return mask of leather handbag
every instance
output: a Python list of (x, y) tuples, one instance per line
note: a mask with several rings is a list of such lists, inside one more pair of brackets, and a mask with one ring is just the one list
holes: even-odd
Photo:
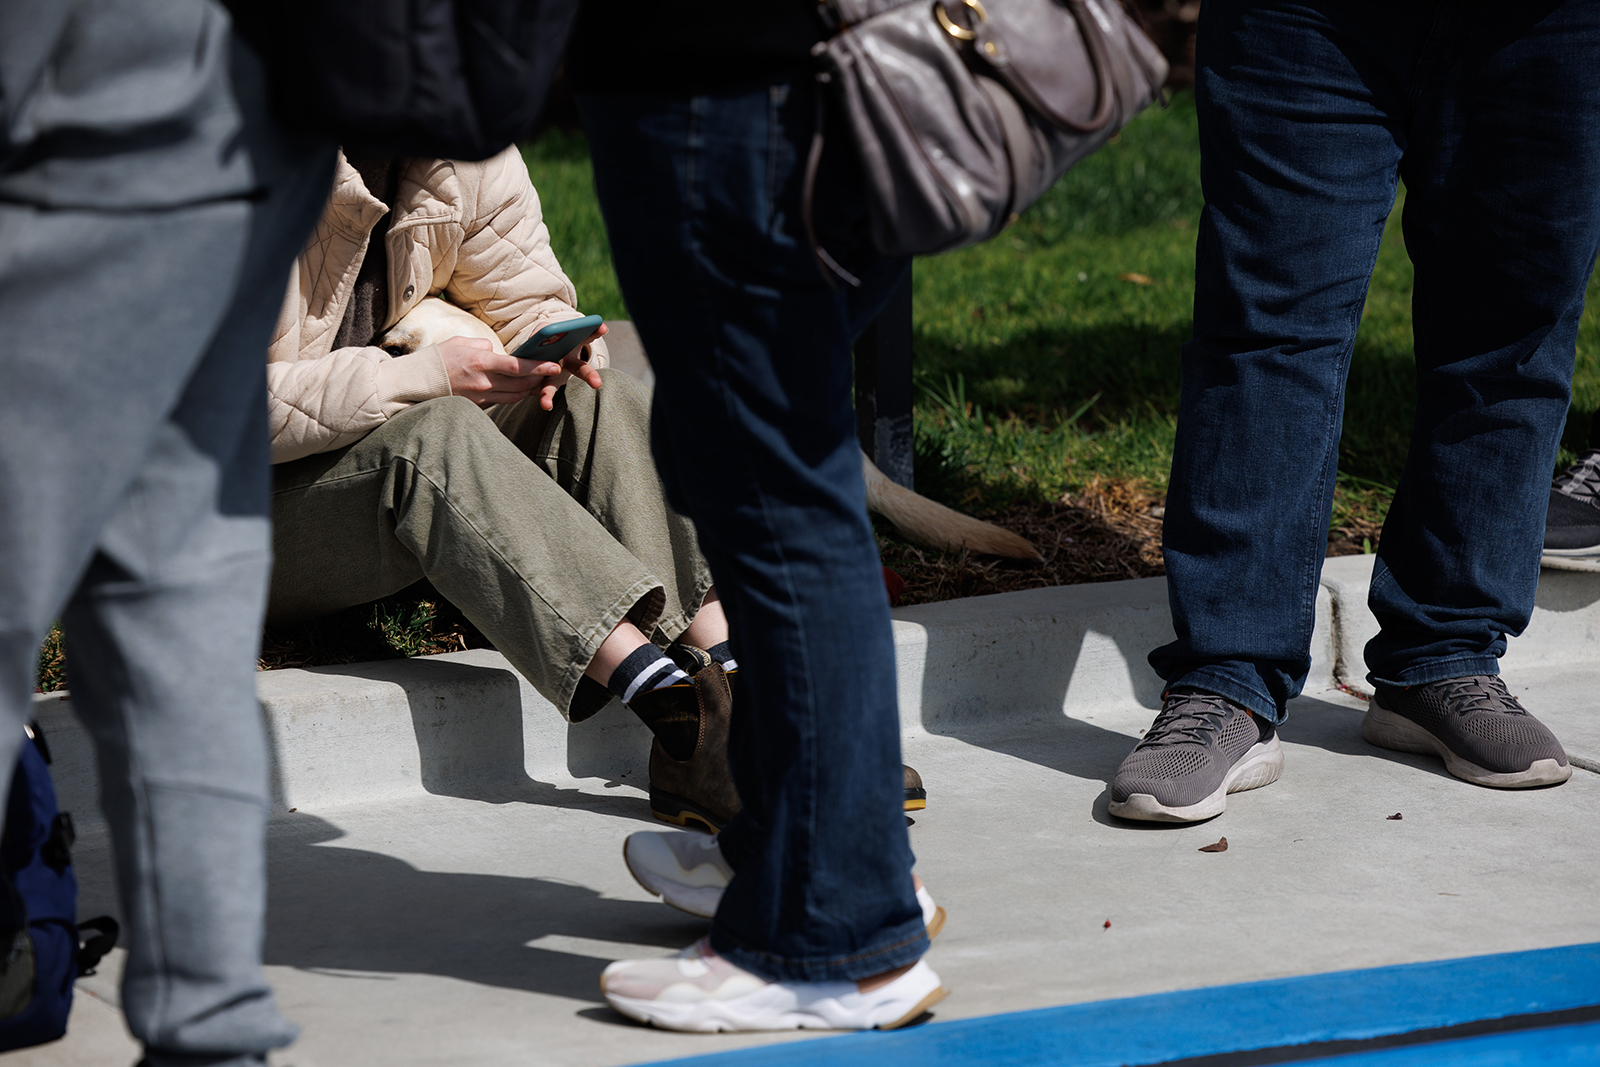
[[(824, 0), (823, 15), (836, 32), (813, 50), (821, 62), (820, 74), (857, 150), (870, 200), (873, 244), (886, 255), (926, 255), (980, 242), (1000, 232), (1074, 164), (1101, 146), (1161, 93), (1168, 65), (1152, 41), (1115, 0)], [(806, 204), (810, 204), (823, 145), (823, 121), (820, 115), (807, 166)], [(811, 227), (812, 245), (829, 271), (854, 281), (817, 243)]]

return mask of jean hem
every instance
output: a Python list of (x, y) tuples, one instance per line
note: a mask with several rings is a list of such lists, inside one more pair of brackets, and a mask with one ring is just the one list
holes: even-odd
[(1475, 653), (1425, 663), (1406, 668), (1392, 678), (1381, 677), (1375, 672), (1368, 672), (1367, 679), (1372, 685), (1393, 688), (1404, 688), (1477, 675), (1498, 675), (1500, 671), (1499, 658), (1492, 655)]
[(919, 916), (882, 934), (883, 944), (841, 956), (799, 958), (784, 956), (742, 944), (715, 922), (710, 935), (713, 950), (741, 968), (773, 981), (811, 983), (857, 980), (874, 976), (917, 961), (927, 953), (929, 945), (925, 924)]
[(1205, 691), (1224, 698), (1275, 724), (1282, 724), (1286, 718), (1286, 713), (1269, 694), (1246, 684), (1241, 684), (1236, 678), (1216, 667), (1203, 667), (1188, 672), (1167, 684), (1166, 689), (1191, 688)]

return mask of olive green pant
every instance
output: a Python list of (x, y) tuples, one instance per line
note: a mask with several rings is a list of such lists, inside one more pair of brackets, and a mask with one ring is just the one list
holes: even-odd
[(448, 397), (422, 402), (394, 416), (353, 446), (275, 466), (273, 505), (275, 561), (268, 612), (269, 624), (302, 620), (388, 596), (425, 577), (472, 621), (531, 683), (575, 722), (586, 718), (610, 700), (602, 686), (578, 684), (603, 640), (625, 618), (663, 646), (689, 626), (712, 582), (690, 523), (667, 506), (648, 444), (650, 390), (625, 374), (607, 370), (600, 391), (571, 381), (547, 413), (534, 400), (483, 410), (464, 398)]

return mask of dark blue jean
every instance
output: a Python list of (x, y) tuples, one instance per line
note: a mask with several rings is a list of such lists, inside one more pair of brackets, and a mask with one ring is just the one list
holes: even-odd
[(805, 152), (816, 119), (809, 77), (711, 96), (587, 94), (580, 103), (619, 281), (657, 376), (651, 442), (670, 503), (693, 519), (732, 627), (742, 691), (730, 741), (730, 764), (744, 807), (720, 838), (735, 872), (712, 925), (712, 946), (742, 967), (771, 978), (816, 982), (869, 976), (918, 959), (928, 947), (911, 880), (912, 859), (904, 821), (893, 644), (875, 539), (868, 519), (852, 409), (851, 344), (876, 314), (909, 263), (879, 257), (863, 243), (864, 209), (844, 153), (831, 153), (819, 184), (817, 219), (828, 248), (864, 282), (859, 289), (829, 287), (814, 262), (799, 211)]
[(1403, 234), (1415, 268), (1416, 414), (1407, 461), (1381, 537), (1369, 599), (1382, 630), (1365, 649), (1371, 682), (1401, 686), (1496, 671), (1507, 640), (1527, 626), (1536, 588), (1548, 486), (1569, 401), (1576, 330), (1600, 235), (1600, 3), (1552, 0), (1525, 3), (1370, 0), (1206, 0), (1197, 43), (1197, 88), (1205, 200), (1197, 251), (1194, 340), (1184, 347), (1181, 409), (1165, 525), (1165, 552), (1176, 641), (1152, 652), (1150, 662), (1169, 683), (1214, 691), (1277, 721), (1304, 683), (1336, 468), (1346, 373), (1385, 220), (1404, 179)]

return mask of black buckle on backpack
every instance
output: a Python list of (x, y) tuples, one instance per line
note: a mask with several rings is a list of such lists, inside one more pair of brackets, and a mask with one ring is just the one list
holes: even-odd
[(101, 916), (76, 924), (80, 939), (86, 930), (97, 931), (97, 936), (82, 939), (77, 956), (77, 969), (79, 976), (89, 976), (95, 974), (98, 963), (116, 945), (121, 928), (116, 920), (108, 916)]
[(69, 812), (58, 812), (52, 821), (49, 837), (40, 848), (39, 855), (43, 862), (58, 873), (64, 872), (71, 862), (70, 850), (75, 841), (75, 830)]
[(27, 737), (32, 740), (46, 765), (52, 764), (53, 760), (51, 752), (42, 729), (37, 721), (31, 721), (23, 726)]

